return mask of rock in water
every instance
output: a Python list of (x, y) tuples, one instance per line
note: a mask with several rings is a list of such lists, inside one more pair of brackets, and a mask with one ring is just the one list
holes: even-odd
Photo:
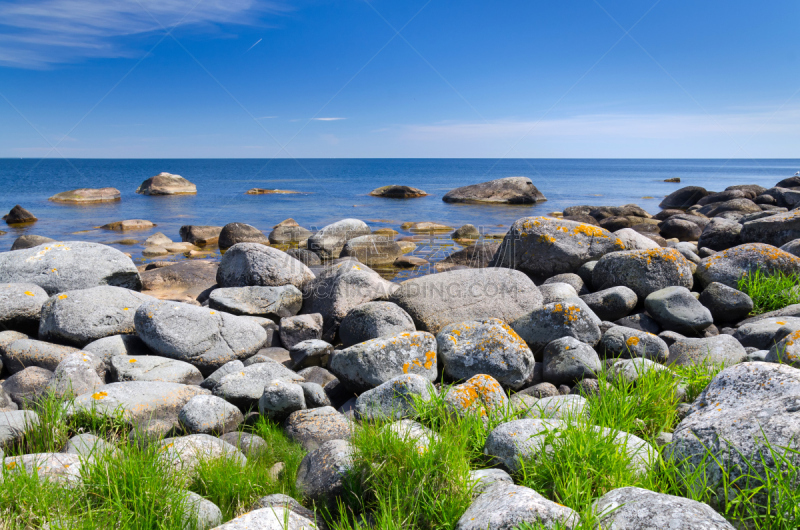
[(163, 356), (188, 362), (196, 366), (204, 375), (208, 375), (229, 361), (244, 359), (256, 353), (263, 345), (267, 338), (267, 333), (260, 325), (248, 319), (204, 308), (181, 303), (156, 300), (143, 303), (135, 313), (135, 326), (137, 334), (152, 350)]
[(610, 252), (624, 250), (624, 243), (610, 232), (601, 228), (587, 224), (544, 217), (526, 217), (518, 220), (511, 226), (490, 266), (496, 266), (520, 270), (539, 280), (543, 280), (558, 274), (575, 272), (584, 263), (595, 260)]
[(55, 242), (55, 240), (47, 237), (31, 234), (25, 234), (18, 237), (11, 246), (10, 250), (18, 250), (30, 248), (47, 243)]
[(109, 286), (100, 286), (87, 289), (67, 291), (53, 296), (43, 305), (39, 333), (39, 337), (44, 340), (69, 344), (82, 347), (96, 340), (114, 335), (134, 333), (134, 315), (139, 306), (145, 302), (155, 300), (150, 296), (124, 288)]
[(16, 205), (11, 209), (9, 213), (2, 217), (8, 225), (31, 223), (38, 220), (32, 213), (19, 205)]
[(102, 285), (110, 285), (138, 291), (142, 285), (138, 270), (131, 259), (120, 251), (108, 246), (94, 243), (72, 241), (41, 245), (27, 249), (0, 253), (0, 283), (33, 283), (40, 286), (50, 295), (74, 289), (86, 289)]
[(203, 246), (217, 244), (222, 228), (217, 226), (184, 225), (179, 230), (179, 232), (183, 242), (187, 242), (199, 246)]
[(371, 231), (367, 225), (363, 221), (356, 219), (345, 219), (326, 226), (308, 238), (308, 249), (316, 253), (323, 259), (333, 259), (338, 258), (346, 242), (360, 236), (370, 235)]
[(269, 240), (267, 236), (255, 227), (247, 224), (235, 222), (226, 224), (223, 228), (219, 235), (218, 245), (221, 250), (226, 250), (238, 243), (258, 243), (264, 245), (270, 245)]
[(121, 200), (121, 195), (118, 189), (111, 187), (97, 189), (83, 188), (59, 193), (49, 198), (49, 200), (54, 202), (83, 204), (87, 203), (110, 202)]
[(281, 286), (289, 284), (301, 289), (309, 282), (314, 279), (314, 275), (309, 268), (299, 261), (280, 250), (257, 243), (238, 243), (230, 248), (221, 259), (217, 275), (217, 282), (222, 287), (267, 286)]
[(300, 243), (307, 241), (312, 234), (312, 232), (303, 227), (299, 226), (297, 222), (292, 219), (288, 219), (275, 226), (273, 230), (269, 233), (268, 239), (270, 243), (275, 244)]
[(452, 203), (468, 203), (472, 202), (485, 203), (518, 204), (528, 204), (546, 201), (546, 197), (535, 187), (528, 177), (508, 177), (487, 182), (457, 188), (450, 191), (443, 196), (442, 201)]
[(423, 197), (428, 195), (426, 192), (420, 189), (402, 185), (390, 185), (377, 188), (371, 191), (369, 195), (376, 197), (381, 197), (399, 199), (403, 199)]
[(633, 290), (639, 299), (645, 299), (649, 294), (669, 286), (682, 286), (688, 288), (693, 287), (692, 269), (689, 263), (678, 250), (670, 248), (660, 248), (658, 249), (614, 252), (601, 257), (592, 272), (592, 284), (595, 289), (601, 290), (616, 286), (625, 286)]
[(106, 224), (100, 227), (102, 229), (120, 231), (125, 231), (148, 230), (156, 226), (157, 225), (148, 220), (140, 219), (130, 219), (128, 220), (118, 221)]
[(542, 305), (543, 297), (536, 285), (523, 272), (502, 268), (489, 268), (449, 271), (416, 278), (402, 282), (399, 288), (389, 299), (406, 311), (413, 319), (417, 329), (438, 333), (447, 325), (468, 321), (496, 318), (508, 323)]
[(176, 195), (197, 194), (196, 185), (179, 175), (163, 172), (146, 180), (137, 188), (136, 193), (147, 195)]
[(354, 257), (366, 265), (371, 267), (380, 266), (388, 266), (394, 263), (395, 260), (403, 255), (401, 247), (390, 237), (378, 235), (366, 235), (353, 238), (346, 242), (340, 253), (340, 257)]
[(766, 274), (781, 272), (788, 274), (800, 273), (800, 258), (767, 244), (757, 243), (750, 243), (731, 248), (715, 254), (704, 259), (697, 267), (696, 276), (702, 286), (706, 286), (714, 282), (718, 282), (733, 288), (737, 288), (738, 282), (744, 275), (754, 272), (759, 269)]

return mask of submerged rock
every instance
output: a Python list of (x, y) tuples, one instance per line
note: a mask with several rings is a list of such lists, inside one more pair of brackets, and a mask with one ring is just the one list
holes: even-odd
[(443, 202), (458, 203), (467, 203), (471, 202), (486, 203), (519, 204), (528, 204), (546, 201), (546, 197), (535, 187), (528, 177), (508, 177), (477, 184), (460, 187), (447, 192), (442, 198)]
[(82, 188), (59, 193), (50, 197), (49, 200), (54, 202), (69, 203), (87, 203), (108, 202), (119, 201), (121, 198), (120, 190), (111, 187), (97, 189), (89, 188)]
[(179, 175), (171, 174), (167, 172), (163, 172), (146, 180), (137, 188), (136, 193), (146, 195), (176, 195), (197, 194), (196, 185)]
[(398, 199), (403, 199), (423, 197), (429, 195), (424, 191), (417, 188), (401, 185), (389, 185), (374, 189), (368, 194), (377, 197), (382, 197)]

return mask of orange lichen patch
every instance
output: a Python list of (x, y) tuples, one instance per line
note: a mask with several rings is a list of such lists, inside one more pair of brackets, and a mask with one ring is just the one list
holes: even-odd
[(633, 346), (638, 345), (639, 341), (638, 337), (633, 336), (626, 340), (626, 345), (630, 347)]
[(134, 363), (138, 361), (135, 359), (131, 359), (130, 358), (129, 363)]
[(629, 251), (630, 255), (640, 260), (645, 261), (648, 266), (651, 264), (653, 259), (655, 259), (682, 264), (686, 261), (680, 252), (672, 248), (659, 248), (655, 249), (649, 249)]
[(55, 272), (53, 273), (57, 272), (57, 268), (53, 268), (52, 270), (51, 268), (51, 272)]
[(787, 323), (784, 321), (776, 321), (776, 324), (780, 325), (784, 325)]
[(796, 340), (800, 339), (800, 330), (793, 332), (787, 336), (784, 340), (784, 342), (785, 346), (789, 346), (793, 345)]
[(423, 365), (420, 360), (412, 360), (414, 361), (404, 363), (402, 368), (404, 374), (408, 374), (409, 370), (416, 366), (422, 369)]
[(615, 241), (615, 246), (619, 247), (620, 249), (624, 249), (626, 248), (625, 245), (621, 239), (617, 238)]
[(92, 399), (99, 400), (101, 400), (108, 396), (107, 392), (101, 391), (95, 393), (91, 395)]
[(547, 243), (552, 244), (556, 242), (556, 238), (546, 234), (541, 234), (538, 239), (540, 243)]
[(35, 296), (33, 292), (29, 291), (25, 291), (24, 294), (30, 296)]
[(424, 367), (429, 370), (431, 369), (436, 358), (436, 352), (434, 351), (430, 351), (426, 352), (425, 357)]
[(573, 234), (578, 235), (584, 235), (590, 237), (596, 237), (609, 238), (608, 232), (602, 228), (584, 223), (580, 223), (578, 227), (577, 227), (572, 230)]
[(11, 470), (15, 469), (17, 463), (14, 461), (7, 463), (6, 465), (6, 469)]
[[(741, 257), (745, 257), (749, 255), (759, 260), (767, 269), (771, 269), (772, 265), (785, 266), (800, 266), (800, 258), (767, 244), (759, 243), (750, 243), (724, 250), (706, 258), (702, 264), (704, 270), (709, 270), (717, 261), (725, 259), (735, 259)], [(764, 264), (763, 261), (774, 261), (779, 263), (773, 264)]]
[(68, 295), (66, 294), (62, 294), (58, 296), (58, 299), (63, 300), (68, 298)]
[(559, 313), (563, 313), (564, 318), (565, 322), (573, 322), (577, 321), (580, 315), (581, 310), (578, 306), (572, 305), (562, 305), (561, 303), (557, 303), (554, 307), (553, 312), (554, 314)]
[(130, 309), (126, 307), (122, 309), (125, 311), (127, 311)]

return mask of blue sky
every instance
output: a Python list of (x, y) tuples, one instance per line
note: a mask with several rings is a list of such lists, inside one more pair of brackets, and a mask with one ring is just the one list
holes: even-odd
[(252, 0), (0, 0), (0, 157), (223, 157), (511, 157), (800, 158), (800, 45), (797, 38), (800, 4), (794, 0), (764, 2), (663, 0), (657, 2), (611, 0), (529, 1), (425, 0), (258, 1)]

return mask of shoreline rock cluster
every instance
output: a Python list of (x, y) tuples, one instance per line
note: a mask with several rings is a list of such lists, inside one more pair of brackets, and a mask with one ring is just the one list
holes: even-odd
[[(686, 465), (701, 459), (708, 447), (721, 462), (733, 454), (759, 461), (758, 433), (774, 446), (798, 449), (799, 424), (784, 404), (800, 391), (800, 304), (750, 318), (753, 300), (737, 288), (739, 279), (756, 271), (800, 274), (800, 179), (791, 178), (769, 189), (754, 185), (732, 186), (717, 194), (697, 187), (682, 188), (666, 197), (655, 217), (638, 207), (575, 206), (555, 215), (520, 218), (484, 261), (393, 284), (370, 268), (383, 255), (395, 259), (403, 253), (394, 238), (374, 235), (364, 221), (348, 218), (311, 233), (287, 221), (266, 235), (246, 225), (182, 228), (181, 237), (192, 245), (214, 241), (226, 250), (219, 264), (199, 261), (140, 268), (121, 252), (105, 245), (72, 241), (52, 242), (0, 254), (0, 372), (0, 448), (14, 447), (39, 418), (24, 406), (49, 391), (74, 399), (72, 413), (93, 409), (105, 415), (120, 409), (131, 426), (149, 433), (179, 473), (192, 474), (198, 452), (247, 458), (228, 435), (250, 415), (259, 414), (281, 423), (287, 436), (309, 450), (298, 472), (296, 488), (310, 500), (328, 506), (336, 500), (352, 447), (348, 443), (355, 422), (391, 416), (393, 429), (423, 428), (407, 424), (409, 395), (428, 400), (440, 382), (454, 385), (445, 398), (455, 414), (510, 405), (538, 406), (527, 417), (499, 425), (489, 434), (484, 451), (508, 471), (543, 449), (530, 440), (584, 409), (582, 394), (604, 364), (617, 377), (633, 381), (643, 369), (669, 370), (671, 366), (711, 364), (727, 366), (694, 402), (680, 405), (684, 417), (671, 436), (668, 455)], [(510, 527), (523, 522), (574, 522), (575, 513), (507, 479), (486, 486), (459, 522), (458, 528)], [(624, 504), (614, 517), (689, 518), (723, 528), (733, 528), (705, 503), (624, 487), (596, 500), (599, 506)], [(7, 456), (4, 463), (41, 458), (53, 465), (40, 467), (40, 476), (61, 480), (81, 480), (80, 465), (56, 466), (63, 454)], [(658, 452), (633, 434), (619, 433), (619, 445), (645, 471)], [(271, 516), (262, 507), (219, 528), (239, 528)], [(304, 238), (307, 248), (284, 251), (269, 244)], [(709, 477), (711, 487), (719, 487), (720, 475)], [(288, 516), (309, 522), (291, 508)]]

